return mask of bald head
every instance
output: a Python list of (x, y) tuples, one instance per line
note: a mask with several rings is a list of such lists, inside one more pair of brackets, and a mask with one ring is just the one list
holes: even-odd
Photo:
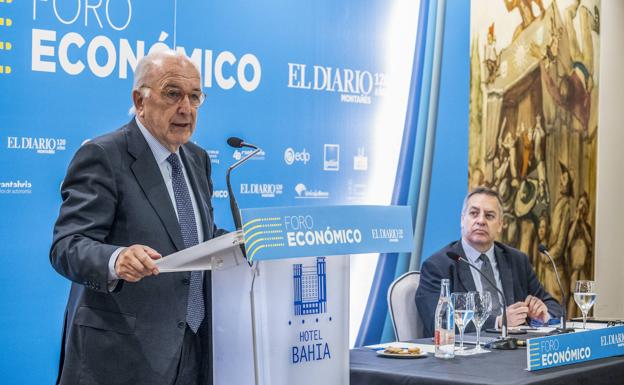
[(179, 66), (185, 67), (189, 66), (195, 69), (200, 79), (200, 85), (201, 83), (201, 74), (197, 66), (183, 53), (172, 50), (165, 50), (152, 52), (140, 59), (134, 72), (133, 91), (138, 90), (144, 85), (148, 83), (150, 77), (155, 76), (162, 72), (166, 65), (167, 64), (176, 64)]

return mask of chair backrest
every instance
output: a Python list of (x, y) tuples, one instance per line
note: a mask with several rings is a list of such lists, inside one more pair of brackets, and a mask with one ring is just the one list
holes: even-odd
[(388, 307), (397, 341), (404, 341), (422, 338), (423, 334), (423, 326), (415, 302), (415, 294), (419, 284), (420, 278), (420, 271), (412, 271), (404, 274), (392, 282), (388, 290)]

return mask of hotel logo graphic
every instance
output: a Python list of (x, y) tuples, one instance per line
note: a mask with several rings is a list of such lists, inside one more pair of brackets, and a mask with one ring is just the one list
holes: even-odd
[(295, 315), (305, 315), (326, 313), (327, 297), (326, 283), (327, 279), (326, 274), (326, 266), (325, 257), (316, 257), (316, 266), (305, 266), (302, 264), (293, 264), (294, 311)]
[(258, 251), (265, 248), (284, 247), (285, 243), (282, 217), (268, 217), (266, 218), (256, 218), (244, 223), (242, 227), (248, 256), (250, 262), (253, 261), (253, 258)]

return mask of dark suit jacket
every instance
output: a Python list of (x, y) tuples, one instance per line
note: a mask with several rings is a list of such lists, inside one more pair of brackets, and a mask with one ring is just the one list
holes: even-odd
[[(190, 273), (168, 273), (145, 278), (136, 283), (119, 281), (115, 293), (107, 290), (108, 260), (117, 248), (134, 244), (148, 245), (165, 256), (184, 248), (182, 235), (173, 206), (154, 156), (134, 120), (113, 132), (87, 142), (78, 150), (70, 164), (61, 191), (63, 201), (54, 230), (50, 259), (57, 272), (73, 282), (66, 310), (59, 377), (60, 384), (170, 384), (175, 376), (179, 353), (183, 341)], [(200, 211), (205, 241), (221, 234), (213, 222), (211, 171), (210, 159), (204, 150), (189, 142), (181, 147), (181, 155)], [(206, 271), (205, 278), (207, 316), (202, 327), (210, 328), (210, 274)], [(211, 365), (205, 364), (203, 370), (209, 371)], [(209, 337), (204, 343), (210, 347)]]
[[(422, 265), (420, 283), (416, 293), (416, 304), (424, 326), (424, 333), (426, 337), (433, 336), (435, 323), (434, 316), (440, 292), (441, 279), (450, 278), (451, 292), (458, 292), (477, 291), (469, 266), (461, 262), (455, 262), (445, 254), (451, 250), (466, 259), (466, 257), (460, 240), (446, 246), (428, 258)], [(495, 241), (495, 255), (503, 289), (508, 305), (524, 300), (529, 294), (541, 299), (546, 305), (551, 315), (555, 317), (561, 317), (561, 308), (558, 302), (547, 293), (539, 282), (527, 256), (518, 250)], [(494, 327), (495, 315), (489, 317), (485, 324), (485, 328)], [(475, 331), (474, 327), (471, 322), (466, 331)]]

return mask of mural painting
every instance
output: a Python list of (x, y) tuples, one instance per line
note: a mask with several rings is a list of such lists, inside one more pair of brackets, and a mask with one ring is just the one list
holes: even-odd
[(593, 278), (598, 114), (600, 10), (600, 0), (472, 0), (471, 5), (471, 53), (469, 163), (469, 187), (488, 186), (498, 191), (502, 198), (504, 209), (502, 241), (518, 248), (529, 256), (539, 278), (549, 292), (561, 300), (561, 295), (551, 263), (537, 251), (539, 243), (548, 247), (560, 273), (567, 298), (569, 316), (579, 314), (572, 295), (576, 280)]

